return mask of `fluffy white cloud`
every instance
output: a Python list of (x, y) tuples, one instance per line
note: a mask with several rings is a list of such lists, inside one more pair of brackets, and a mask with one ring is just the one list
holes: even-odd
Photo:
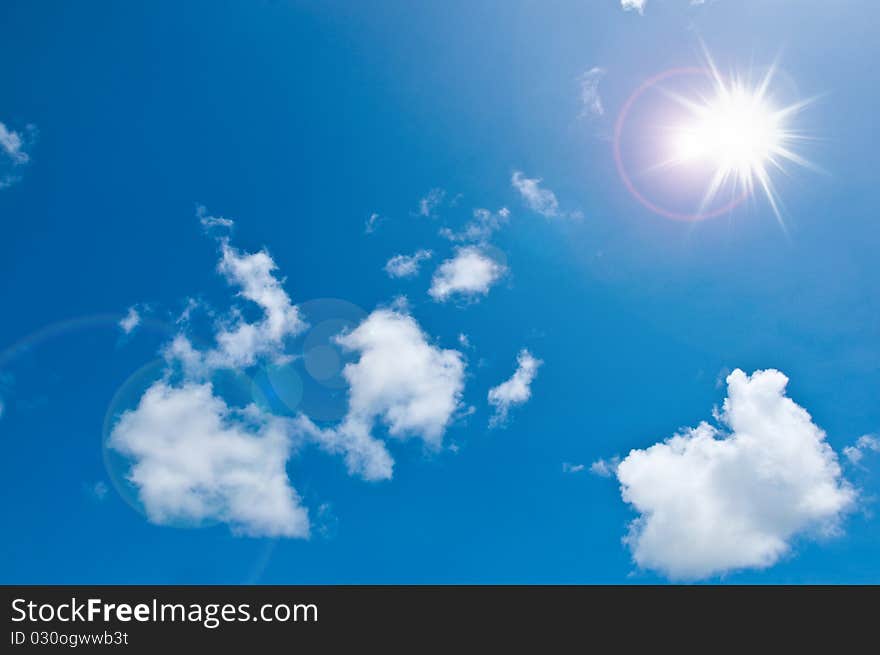
[(384, 268), (387, 274), (392, 278), (413, 277), (419, 273), (421, 262), (428, 260), (432, 257), (432, 251), (423, 249), (417, 251), (411, 255), (398, 254), (389, 259)]
[(309, 533), (308, 516), (287, 476), (285, 467), (292, 445), (286, 420), (261, 413), (254, 405), (236, 411), (214, 394), (210, 384), (187, 383), (177, 388), (159, 380), (146, 391), (136, 408), (123, 414), (111, 432), (109, 446), (133, 460), (128, 478), (138, 489), (139, 496), (150, 520), (156, 523), (219, 521), (229, 524), (234, 532), (257, 536), (307, 537)]
[(492, 234), (499, 229), (509, 220), (510, 212), (506, 207), (502, 207), (498, 212), (492, 212), (483, 208), (478, 208), (473, 211), (473, 218), (458, 232), (454, 231), (447, 227), (440, 230), (440, 235), (454, 242), (473, 242), (477, 243), (487, 241)]
[(243, 253), (230, 246), (227, 239), (221, 239), (221, 260), (217, 268), (230, 284), (240, 289), (239, 295), (263, 309), (263, 320), (253, 323), (245, 321), (238, 312), (233, 312), (233, 317), (219, 326), (215, 335), (216, 347), (206, 352), (196, 350), (185, 335), (178, 335), (165, 350), (166, 359), (180, 361), (189, 375), (200, 378), (219, 368), (243, 368), (251, 366), (261, 357), (269, 356), (277, 360), (284, 360), (283, 349), (285, 340), (302, 332), (307, 327), (299, 312), (275, 275), (277, 267), (269, 252)]
[[(0, 122), (0, 189), (10, 186), (20, 179), (14, 170), (30, 162), (30, 156), (26, 150), (27, 142), (26, 136), (19, 132), (9, 129), (4, 123)], [(31, 124), (27, 128), (26, 133), (32, 134), (35, 129)]]
[(531, 385), (537, 374), (538, 368), (544, 363), (535, 357), (526, 349), (522, 349), (519, 353), (517, 359), (517, 367), (511, 378), (488, 391), (488, 402), (495, 408), (495, 412), (490, 419), (490, 426), (502, 425), (507, 419), (510, 408), (515, 405), (525, 404), (531, 396)]
[(419, 200), (418, 214), (425, 217), (430, 217), (434, 215), (434, 210), (442, 204), (446, 196), (445, 190), (439, 188), (435, 188), (430, 190), (426, 196)]
[(381, 309), (373, 311), (355, 330), (338, 337), (337, 341), (345, 349), (359, 354), (359, 361), (345, 365), (343, 375), (349, 384), (349, 405), (346, 417), (337, 427), (320, 429), (305, 417), (299, 417), (299, 428), (328, 451), (343, 454), (350, 472), (371, 480), (392, 478), (393, 461), (383, 442), (373, 437), (371, 431), (377, 420), (384, 424), (390, 436), (401, 439), (413, 437), (421, 438), (430, 448), (440, 449), (445, 431), (460, 406), (464, 383), (464, 362), (460, 352), (433, 347), (416, 321), (402, 310)]
[(603, 116), (605, 112), (601, 97), (599, 93), (599, 83), (605, 74), (605, 70), (599, 67), (595, 67), (584, 73), (580, 78), (581, 97), (583, 108), (583, 115)]
[(728, 395), (718, 418), (726, 430), (703, 423), (643, 450), (633, 450), (615, 468), (623, 499), (639, 512), (625, 539), (639, 567), (655, 570), (673, 579), (700, 579), (738, 569), (769, 567), (790, 551), (792, 539), (797, 535), (836, 533), (843, 515), (855, 505), (856, 493), (842, 476), (837, 456), (825, 440), (825, 433), (813, 423), (809, 413), (784, 395), (788, 378), (777, 370), (756, 371), (751, 377), (737, 369), (727, 377)]
[(639, 14), (644, 14), (644, 8), (647, 0), (621, 0), (621, 7), (626, 11), (636, 10)]
[(135, 306), (131, 306), (128, 310), (126, 314), (118, 323), (119, 326), (125, 334), (130, 334), (141, 322), (141, 317)]
[(488, 294), (490, 289), (506, 272), (506, 268), (478, 247), (468, 246), (457, 249), (453, 258), (444, 261), (435, 272), (428, 293), (434, 300), (442, 302), (452, 297), (461, 297), (472, 299)]
[(860, 464), (864, 457), (866, 452), (880, 453), (880, 439), (872, 435), (863, 435), (858, 439), (854, 445), (845, 447), (842, 453), (854, 464)]

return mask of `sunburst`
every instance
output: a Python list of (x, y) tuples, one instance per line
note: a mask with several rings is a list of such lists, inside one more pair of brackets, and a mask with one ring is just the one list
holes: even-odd
[(798, 143), (809, 138), (804, 133), (796, 131), (792, 125), (793, 117), (814, 100), (808, 99), (781, 106), (774, 102), (771, 91), (777, 66), (772, 66), (755, 85), (749, 82), (749, 76), (732, 75), (726, 78), (720, 74), (710, 55), (706, 52), (707, 71), (712, 79), (709, 94), (690, 98), (666, 90), (666, 94), (686, 109), (687, 116), (680, 124), (670, 128), (668, 145), (671, 155), (661, 166), (690, 165), (696, 164), (709, 167), (709, 180), (700, 207), (701, 212), (712, 203), (722, 189), (729, 189), (737, 196), (753, 196), (756, 190), (762, 191), (777, 218), (782, 222), (779, 199), (772, 178), (773, 172), (784, 172), (787, 164), (813, 168), (813, 164), (796, 151)]

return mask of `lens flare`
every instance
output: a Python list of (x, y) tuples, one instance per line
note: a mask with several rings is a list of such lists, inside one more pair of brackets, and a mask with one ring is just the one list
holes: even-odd
[(700, 206), (701, 212), (714, 201), (721, 189), (731, 188), (734, 194), (752, 196), (758, 188), (762, 191), (778, 219), (782, 221), (778, 198), (771, 176), (772, 171), (784, 172), (786, 163), (812, 168), (811, 163), (795, 151), (797, 143), (807, 137), (791, 128), (791, 119), (812, 100), (799, 101), (782, 107), (775, 105), (769, 92), (777, 68), (772, 66), (757, 84), (750, 84), (747, 78), (736, 76), (726, 79), (720, 74), (708, 52), (706, 58), (711, 81), (711, 94), (691, 99), (678, 94), (665, 92), (685, 109), (688, 117), (684, 123), (670, 128), (669, 148), (672, 156), (661, 165), (701, 165), (710, 167), (711, 176)]

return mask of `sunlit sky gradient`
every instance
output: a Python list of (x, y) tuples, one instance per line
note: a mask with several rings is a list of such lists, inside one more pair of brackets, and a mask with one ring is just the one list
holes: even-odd
[[(1, 580), (10, 583), (655, 583), (670, 577), (636, 565), (623, 537), (636, 512), (622, 500), (618, 481), (589, 473), (591, 463), (645, 448), (712, 416), (727, 394), (724, 377), (733, 370), (779, 369), (790, 378), (787, 393), (823, 429), (860, 501), (846, 512), (836, 536), (795, 535), (789, 552), (773, 565), (703, 578), (734, 583), (873, 582), (880, 580), (880, 524), (875, 517), (880, 455), (867, 451), (857, 466), (841, 453), (861, 436), (880, 432), (880, 295), (875, 106), (878, 55), (871, 2), (647, 0), (642, 15), (607, 0), (592, 2), (297, 3), (2, 3), (0, 16), (0, 123), (24, 137), (28, 162), (2, 162), (15, 179), (0, 190), (2, 306), (0, 345)], [(218, 244), (196, 216), (198, 207), (235, 221), (231, 244), (245, 253), (268, 248), (294, 304), (358, 319), (406, 294), (410, 312), (435, 346), (461, 351), (467, 363), (462, 409), (434, 453), (416, 440), (388, 443), (395, 460), (394, 479), (370, 483), (348, 474), (340, 459), (309, 448), (288, 462), (287, 473), (313, 520), (310, 540), (237, 536), (223, 522), (196, 529), (149, 523), (117, 490), (102, 447), (108, 410), (134, 407), (143, 388), (161, 374), (160, 350), (179, 329), (175, 322), (191, 297), (222, 311), (238, 303), (249, 321), (258, 318), (217, 272)], [(717, 218), (695, 222), (670, 221), (638, 203), (618, 175), (613, 154), (614, 123), (624, 103), (645, 80), (665, 70), (702, 65), (702, 40), (721, 70), (779, 65), (777, 79), (786, 96), (818, 98), (797, 119), (815, 137), (801, 152), (825, 172), (796, 169), (775, 178), (785, 230), (760, 195)], [(487, 229), (498, 276), (485, 296), (451, 302), (429, 292), (433, 275), (470, 237), (460, 237), (478, 207), (493, 213), (473, 229)], [(488, 391), (511, 377), (523, 348), (540, 360), (527, 402), (510, 407), (506, 424), (493, 427)], [(414, 277), (388, 275), (389, 258), (431, 250)], [(143, 319), (128, 335), (117, 324), (134, 305)], [(446, 193), (426, 217), (421, 211), (433, 188)], [(345, 387), (321, 407), (344, 406)]]

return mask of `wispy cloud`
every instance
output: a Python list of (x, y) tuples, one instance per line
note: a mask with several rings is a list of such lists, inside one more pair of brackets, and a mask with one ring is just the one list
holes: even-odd
[(427, 195), (420, 199), (418, 206), (418, 215), (426, 217), (431, 217), (435, 215), (435, 211), (444, 201), (447, 195), (445, 190), (441, 188), (434, 188), (429, 191)]
[(383, 217), (379, 213), (373, 212), (368, 217), (365, 222), (364, 229), (365, 234), (372, 234), (377, 229), (379, 224), (383, 221)]
[(33, 140), (37, 129), (32, 125), (28, 125), (23, 133), (10, 129), (4, 123), (0, 121), (0, 189), (8, 187), (20, 180), (19, 169), (30, 162), (30, 154), (26, 151), (29, 145)]
[(574, 464), (567, 462), (563, 462), (562, 467), (562, 471), (569, 474), (578, 473), (584, 471), (586, 467), (584, 464)]
[(562, 212), (557, 198), (553, 191), (541, 186), (542, 178), (527, 178), (522, 171), (515, 171), (511, 178), (511, 184), (519, 193), (526, 205), (532, 210), (548, 218), (559, 217), (565, 217), (578, 219), (583, 217), (579, 211), (569, 212)]
[(509, 220), (510, 212), (505, 206), (495, 212), (482, 208), (473, 209), (472, 219), (459, 231), (454, 231), (447, 227), (442, 228), (439, 233), (445, 238), (453, 242), (461, 242), (482, 243), (486, 241)]
[(511, 407), (525, 403), (531, 398), (531, 385), (537, 375), (538, 369), (544, 363), (535, 357), (526, 349), (522, 349), (519, 353), (517, 359), (517, 367), (511, 378), (488, 391), (488, 402), (496, 410), (490, 420), (490, 426), (494, 427), (502, 425), (506, 422)]
[(390, 258), (385, 265), (384, 269), (389, 276), (393, 278), (415, 277), (419, 272), (421, 263), (432, 258), (432, 251), (423, 249), (417, 251), (411, 255), (398, 254)]
[(199, 219), (202, 226), (207, 230), (211, 228), (232, 228), (234, 225), (234, 221), (230, 219), (220, 216), (212, 216), (204, 205), (197, 205), (196, 210), (196, 214)]
[(865, 454), (871, 452), (876, 453), (880, 453), (880, 438), (873, 435), (863, 435), (857, 440), (855, 444), (848, 446), (843, 449), (843, 453), (852, 464), (859, 465), (865, 457)]
[(606, 72), (603, 68), (598, 67), (594, 67), (582, 75), (579, 79), (581, 93), (582, 111), (582, 116), (603, 116), (605, 111), (599, 91), (599, 85)]
[(128, 309), (128, 310), (124, 317), (117, 323), (125, 334), (130, 334), (141, 322), (141, 316), (135, 305)]

